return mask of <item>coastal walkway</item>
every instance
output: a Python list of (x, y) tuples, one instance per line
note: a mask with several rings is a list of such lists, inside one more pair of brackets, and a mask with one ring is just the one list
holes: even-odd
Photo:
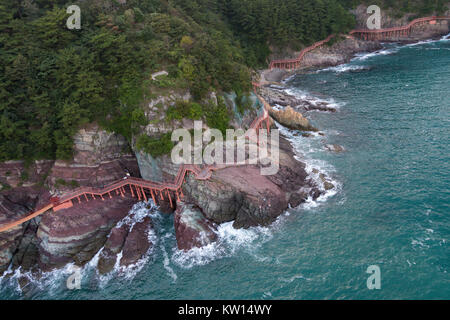
[[(367, 41), (380, 41), (390, 39), (393, 37), (409, 36), (414, 27), (424, 25), (435, 25), (440, 20), (450, 20), (450, 17), (446, 16), (433, 16), (429, 17), (419, 18), (411, 21), (408, 25), (397, 27), (373, 30), (365, 29), (357, 29), (350, 31), (346, 37), (352, 38), (356, 38)], [(271, 70), (275, 68), (287, 70), (291, 71), (299, 68), (306, 54), (322, 46), (335, 37), (335, 35), (330, 35), (325, 39), (315, 43), (312, 45), (302, 50), (299, 54), (297, 58), (291, 59), (275, 60), (271, 61), (269, 68)]]
[[(96, 201), (104, 201), (112, 199), (115, 197), (124, 197), (130, 195), (140, 201), (146, 201), (151, 198), (156, 205), (158, 199), (165, 200), (169, 200), (171, 207), (174, 207), (174, 201), (180, 201), (184, 196), (182, 190), (182, 186), (185, 181), (185, 177), (189, 174), (193, 174), (197, 180), (210, 180), (213, 171), (220, 169), (220, 167), (215, 165), (207, 165), (200, 167), (196, 165), (184, 164), (180, 166), (174, 181), (170, 182), (155, 182), (132, 177), (127, 177), (121, 180), (115, 182), (103, 188), (81, 187), (71, 192), (60, 197), (54, 197), (50, 199), (50, 203), (42, 207), (23, 218), (0, 226), (0, 233), (8, 231), (51, 210), (55, 212), (72, 207), (83, 202)], [(265, 126), (269, 133), (270, 127), (270, 119), (267, 109), (267, 104), (261, 96), (257, 95), (264, 106), (263, 114), (255, 119), (250, 126), (250, 129), (255, 129), (257, 132)]]

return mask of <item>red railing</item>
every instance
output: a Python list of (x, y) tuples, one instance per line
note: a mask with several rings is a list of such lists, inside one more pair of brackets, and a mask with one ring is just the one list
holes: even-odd
[[(99, 199), (103, 200), (111, 198), (115, 195), (124, 197), (128, 190), (134, 198), (147, 201), (147, 196), (153, 200), (156, 205), (156, 199), (160, 197), (162, 201), (167, 197), (173, 208), (173, 196), (179, 201), (184, 197), (181, 188), (187, 174), (192, 172), (197, 180), (208, 180), (212, 175), (212, 171), (219, 169), (214, 165), (204, 166), (202, 169), (195, 165), (185, 164), (180, 166), (177, 174), (173, 182), (155, 182), (132, 177), (127, 177), (119, 181), (117, 181), (103, 188), (81, 187), (72, 192), (59, 197), (53, 197), (48, 205), (32, 213), (25, 217), (0, 227), (0, 232), (5, 232), (30, 220), (50, 210), (57, 211), (74, 206), (72, 200), (79, 203)], [(250, 128), (258, 130), (264, 121), (267, 121), (267, 128), (269, 131), (269, 116), (266, 107), (266, 102), (259, 96), (264, 105), (264, 111), (262, 116), (256, 118), (251, 125)]]
[[(411, 30), (414, 25), (428, 23), (432, 21), (442, 20), (446, 20), (450, 19), (450, 17), (442, 16), (433, 16), (431, 17), (419, 18), (412, 21), (406, 26), (374, 30), (363, 29), (353, 30), (349, 32), (350, 36), (359, 35), (362, 39), (367, 40), (380, 40), (386, 37), (391, 36), (394, 34), (404, 35), (408, 34)], [(323, 45), (331, 40), (335, 35), (330, 35), (325, 39), (315, 43), (301, 51), (297, 58), (291, 59), (274, 60), (269, 64), (269, 69), (277, 68), (282, 69), (293, 70), (299, 68), (304, 57), (307, 53)]]

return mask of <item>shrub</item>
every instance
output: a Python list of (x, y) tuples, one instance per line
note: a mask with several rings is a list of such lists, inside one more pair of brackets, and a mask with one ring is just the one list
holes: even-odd
[(162, 155), (170, 153), (174, 146), (173, 142), (171, 140), (171, 133), (166, 133), (159, 137), (150, 137), (144, 134), (139, 136), (136, 143), (136, 147), (140, 150), (153, 156), (154, 157), (162, 156)]

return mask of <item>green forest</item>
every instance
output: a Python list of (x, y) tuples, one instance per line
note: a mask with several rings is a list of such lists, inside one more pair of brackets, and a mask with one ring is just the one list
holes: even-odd
[[(243, 93), (250, 90), (251, 70), (267, 65), (271, 46), (282, 48), (288, 45), (295, 50), (322, 39), (331, 33), (348, 32), (354, 25), (354, 18), (347, 10), (355, 4), (350, 0), (130, 0), (126, 1), (106, 0), (80, 1), (42, 0), (0, 0), (0, 161), (15, 159), (71, 159), (73, 150), (72, 135), (84, 124), (95, 121), (108, 130), (116, 132), (130, 139), (146, 121), (142, 107), (145, 100), (157, 94), (155, 88), (188, 88), (199, 103), (210, 91)], [(65, 24), (69, 16), (65, 9), (74, 3), (81, 8), (81, 30), (69, 30)], [(203, 111), (209, 119), (218, 121), (213, 115), (223, 114), (222, 119), (228, 119), (222, 110), (196, 106), (190, 112), (196, 116)], [(150, 74), (164, 69), (169, 72), (169, 76), (154, 84)], [(141, 139), (140, 144), (151, 147), (154, 143), (148, 139)], [(439, 0), (421, 2), (440, 4)], [(391, 5), (392, 1), (384, 0), (385, 5)], [(415, 5), (417, 1), (403, 1)], [(218, 109), (227, 107), (221, 103)], [(224, 126), (224, 120), (218, 124)]]

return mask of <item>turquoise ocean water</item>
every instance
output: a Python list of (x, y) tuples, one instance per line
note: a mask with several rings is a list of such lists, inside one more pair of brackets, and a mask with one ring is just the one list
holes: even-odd
[[(308, 171), (317, 168), (331, 176), (339, 190), (316, 202), (289, 211), (271, 227), (234, 230), (229, 223), (220, 227), (218, 244), (187, 253), (177, 251), (171, 217), (147, 211), (138, 204), (134, 211), (139, 215), (151, 214), (156, 224), (155, 246), (143, 261), (132, 268), (115, 270), (110, 276), (98, 277), (93, 267), (95, 260), (82, 270), (81, 290), (71, 291), (66, 288), (66, 278), (74, 272), (72, 267), (45, 275), (40, 281), (32, 280), (30, 291), (23, 295), (17, 288), (17, 276), (0, 280), (0, 299), (57, 299), (450, 299), (450, 144), (450, 41), (443, 40), (404, 46), (389, 44), (380, 53), (360, 55), (348, 64), (294, 77), (287, 82), (288, 92), (316, 101), (329, 101), (340, 110), (336, 113), (309, 112), (312, 122), (327, 134), (304, 139), (286, 131), (297, 150), (299, 157), (308, 163)], [(381, 271), (381, 290), (368, 290), (366, 269), (371, 265), (378, 265)], [(328, 142), (345, 146), (346, 152), (336, 155), (323, 149)]]

